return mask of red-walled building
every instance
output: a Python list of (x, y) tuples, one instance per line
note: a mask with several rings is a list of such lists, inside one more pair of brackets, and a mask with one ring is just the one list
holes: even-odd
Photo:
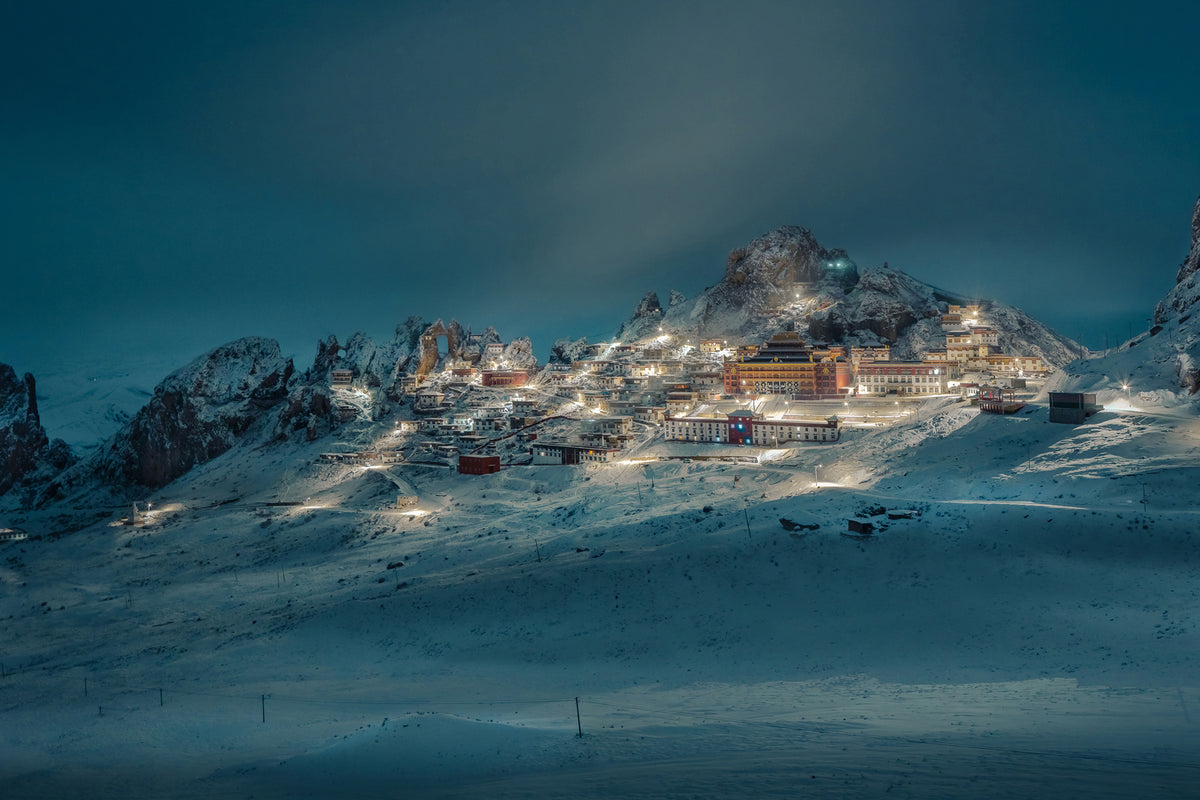
[(481, 385), (487, 387), (518, 387), (526, 385), (530, 376), (528, 370), (520, 369), (488, 369), (482, 371)]
[(500, 471), (500, 460), (498, 455), (480, 455), (464, 454), (459, 457), (458, 470), (459, 474), (480, 475), (496, 473)]

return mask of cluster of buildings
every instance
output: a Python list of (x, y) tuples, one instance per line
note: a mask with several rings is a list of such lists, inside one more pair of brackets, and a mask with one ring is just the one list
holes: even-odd
[[(404, 378), (399, 387), (411, 400), (414, 419), (397, 421), (395, 434), (420, 433), (428, 435), (416, 456), (447, 463), (457, 459), (460, 471), (474, 475), (499, 470), (499, 452), (517, 450), (535, 464), (574, 464), (614, 462), (651, 425), (668, 441), (777, 447), (792, 444), (836, 442), (840, 437), (839, 417), (796, 413), (789, 407), (769, 412), (761, 398), (785, 398), (789, 401), (830, 401), (854, 397), (921, 396), (979, 392), (979, 384), (963, 382), (973, 372), (1013, 378), (1044, 375), (1047, 369), (1038, 357), (1001, 353), (997, 331), (981, 323), (978, 305), (950, 306), (942, 318), (946, 346), (928, 350), (920, 361), (893, 361), (889, 346), (830, 345), (805, 341), (794, 331), (782, 331), (759, 345), (731, 343), (722, 339), (698, 339), (696, 346), (668, 334), (640, 343), (604, 342), (588, 345), (574, 362), (516, 368), (492, 362), (490, 369), (456, 361), (434, 376)], [(991, 410), (1006, 411), (1014, 401), (1011, 392), (984, 387), (980, 402)], [(334, 370), (331, 383), (348, 387), (353, 379), (348, 370)], [(355, 459), (385, 460), (383, 453), (355, 454)], [(568, 424), (541, 426), (547, 418)], [(504, 345), (487, 345), (500, 354)]]
[(978, 304), (962, 306), (949, 305), (947, 313), (942, 315), (941, 322), (945, 335), (945, 346), (927, 351), (923, 360), (927, 362), (951, 365), (961, 372), (987, 372), (999, 377), (1028, 377), (1045, 375), (1047, 367), (1037, 355), (1019, 355), (1004, 353), (999, 346), (999, 331), (979, 323), (980, 315)]

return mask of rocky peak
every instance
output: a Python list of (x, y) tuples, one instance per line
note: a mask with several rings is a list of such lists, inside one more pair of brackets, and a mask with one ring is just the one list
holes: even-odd
[(638, 304), (633, 315), (633, 319), (643, 319), (649, 317), (661, 317), (663, 310), (655, 291), (649, 291)]
[(61, 441), (50, 442), (41, 424), (37, 406), (35, 379), (29, 372), (19, 379), (13, 368), (6, 364), (0, 364), (0, 495), (5, 494), (15, 486), (22, 485), (38, 473), (58, 471), (68, 466), (72, 458), (68, 447)]
[(283, 358), (277, 341), (252, 336), (215, 348), (166, 378), (155, 389), (152, 399), (100, 453), (94, 470), (104, 479), (119, 485), (137, 485), (156, 488), (166, 485), (192, 468), (224, 453), (263, 416), (287, 397), (294, 370), (291, 360)]
[(823, 248), (809, 229), (798, 226), (783, 226), (751, 241), (746, 247), (736, 249), (729, 254), (723, 283), (730, 288), (763, 288), (786, 290), (798, 283), (814, 284), (834, 275), (838, 282), (853, 285), (857, 278), (857, 269), (844, 250)]

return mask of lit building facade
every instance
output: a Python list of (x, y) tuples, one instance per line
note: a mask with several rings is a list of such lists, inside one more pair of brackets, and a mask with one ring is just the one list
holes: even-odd
[(749, 411), (736, 411), (722, 416), (688, 417), (667, 417), (664, 422), (664, 438), (668, 441), (697, 442), (767, 446), (775, 446), (791, 442), (834, 442), (840, 438), (839, 420), (835, 417), (821, 420), (790, 418), (786, 416), (782, 418), (770, 419), (758, 416)]
[(860, 364), (857, 376), (857, 391), (860, 396), (895, 394), (902, 395), (930, 395), (947, 393), (948, 370), (946, 364), (925, 362), (887, 361)]

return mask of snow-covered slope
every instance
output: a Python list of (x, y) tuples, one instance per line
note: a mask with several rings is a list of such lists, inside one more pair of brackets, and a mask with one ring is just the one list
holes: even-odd
[[(1111, 410), (1080, 427), (1050, 424), (1041, 405), (1007, 418), (933, 403), (890, 427), (852, 431), (837, 445), (800, 448), (772, 464), (668, 461), (583, 468), (525, 467), (473, 478), (429, 466), (360, 467), (322, 463), (317, 454), (329, 444), (297, 437), (266, 448), (234, 447), (153, 495), (146, 527), (112, 526), (118, 515), (59, 539), (53, 510), (11, 517), (36, 537), (0, 550), (0, 615), (4, 620), (0, 781), (7, 797), (332, 796), (476, 797), (769, 796), (870, 797), (898, 791), (920, 797), (1186, 796), (1195, 786), (1198, 626), (1193, 567), (1200, 555), (1192, 488), (1200, 477), (1200, 429), (1195, 417)], [(869, 541), (841, 535), (855, 516), (883, 525)], [(391, 435), (387, 421), (338, 433), (362, 441)], [(910, 510), (912, 519), (862, 516), (879, 507)], [(417, 507), (394, 510), (396, 494), (417, 494)], [(780, 518), (820, 527), (788, 533)]]

